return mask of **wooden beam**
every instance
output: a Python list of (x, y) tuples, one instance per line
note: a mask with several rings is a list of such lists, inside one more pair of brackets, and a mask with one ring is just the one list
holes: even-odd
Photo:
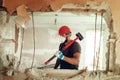
[(16, 40), (15, 47), (15, 54), (18, 48), (18, 40), (19, 28), (18, 29), (16, 23), (15, 26), (15, 42)]
[(107, 11), (104, 9), (99, 10), (95, 9), (86, 9), (74, 8), (64, 8), (60, 11), (63, 12), (78, 12), (76, 13), (80, 12), (78, 13), (85, 12), (98, 13), (105, 13)]

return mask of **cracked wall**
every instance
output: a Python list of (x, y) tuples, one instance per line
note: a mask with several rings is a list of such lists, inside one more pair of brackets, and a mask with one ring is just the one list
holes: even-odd
[[(119, 3), (118, 5), (119, 1), (115, 0), (115, 3), (114, 4), (110, 4), (110, 8), (107, 8), (104, 18), (105, 18), (108, 25), (109, 31), (110, 31), (110, 35), (109, 37), (107, 47), (108, 45), (108, 53), (106, 54), (107, 58), (108, 62), (107, 60), (108, 63), (106, 63), (107, 69), (107, 70), (111, 70), (115, 72), (117, 74), (119, 74), (120, 72), (119, 73), (120, 69), (120, 64), (119, 60), (120, 62), (119, 57), (120, 55), (119, 54), (120, 50), (119, 52), (119, 46), (120, 42), (119, 44), (120, 40), (119, 38), (120, 32), (119, 34), (120, 30), (119, 25), (120, 27), (119, 20), (120, 15), (119, 17), (119, 15), (120, 11), (116, 10), (119, 8)], [(0, 24), (3, 25), (4, 21), (5, 23), (3, 16), (5, 14), (0, 13), (0, 22), (1, 22)], [(19, 53), (18, 51), (17, 56), (19, 58), (20, 51)], [(115, 5), (117, 5), (117, 8), (114, 8)], [(5, 66), (3, 65), (1, 65), (0, 67)], [(8, 64), (6, 64), (7, 65), (11, 62), (8, 62)], [(2, 38), (0, 38), (0, 39), (4, 39)], [(2, 46), (1, 50), (3, 48)], [(3, 50), (2, 54), (4, 52)], [(7, 63), (7, 61), (5, 62), (6, 63)], [(1, 16), (2, 14), (2, 18)], [(3, 35), (5, 35), (4, 33)], [(3, 62), (1, 63), (3, 64)], [(20, 44), (19, 45), (20, 47)]]

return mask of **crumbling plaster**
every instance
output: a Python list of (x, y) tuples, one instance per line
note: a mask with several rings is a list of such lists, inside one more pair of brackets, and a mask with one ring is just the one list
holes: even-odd
[(114, 61), (115, 65), (114, 66), (116, 70), (115, 69), (116, 72), (120, 71), (120, 69), (118, 68), (120, 65), (120, 57), (119, 59), (120, 55), (120, 49), (119, 51), (120, 43), (120, 24), (119, 23), (120, 17), (119, 13), (120, 15), (120, 9), (119, 11), (120, 4), (119, 6), (120, 1), (118, 0), (113, 0), (115, 1), (110, 0), (106, 0), (109, 6), (110, 6), (111, 15), (112, 16), (107, 18), (112, 21), (108, 21), (111, 23), (107, 26), (110, 26), (110, 29), (111, 35), (114, 34), (114, 41), (113, 45), (114, 43), (114, 48), (115, 48), (114, 52), (112, 52), (114, 57), (116, 57)]
[(119, 23), (120, 17), (119, 13), (120, 15), (120, 9), (119, 11), (120, 4), (119, 6), (120, 1), (119, 0), (115, 0), (113, 3), (112, 0), (110, 4), (111, 10), (113, 21), (113, 27), (114, 31), (116, 34), (116, 40), (117, 38), (116, 45), (116, 64), (120, 64), (120, 58), (119, 60), (120, 54), (120, 49), (119, 51), (120, 45), (120, 24)]
[[(117, 9), (119, 9), (119, 5), (120, 1), (118, 0), (114, 0), (114, 2), (106, 0), (108, 5), (106, 9), (106, 13), (104, 14), (104, 18), (105, 18), (108, 25), (108, 27), (110, 31), (110, 36), (109, 37), (107, 47), (108, 45), (108, 50), (110, 50), (107, 54), (109, 53), (111, 55), (108, 55), (112, 61), (110, 61), (109, 66), (110, 64), (109, 69), (111, 70), (115, 70), (115, 73), (116, 71), (118, 75), (120, 72), (120, 61), (119, 63), (120, 59), (119, 61), (120, 56), (119, 53), (120, 53), (119, 49), (120, 45), (120, 38), (119, 40), (120, 32), (119, 34), (120, 30), (120, 27), (119, 29), (120, 23), (119, 25), (119, 20), (120, 14), (119, 16), (120, 10)], [(0, 21), (1, 23), (0, 24), (3, 25), (4, 19), (1, 19), (4, 17), (1, 17), (1, 11), (0, 13)], [(109, 5), (110, 7), (111, 8), (108, 7)], [(1, 64), (0, 68), (2, 66)], [(20, 53), (19, 51), (18, 53)], [(20, 47), (20, 44), (19, 45)]]

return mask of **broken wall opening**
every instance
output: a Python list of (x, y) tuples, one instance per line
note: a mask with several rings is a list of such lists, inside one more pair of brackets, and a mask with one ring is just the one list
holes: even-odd
[[(88, 46), (91, 47), (91, 45), (87, 45), (86, 40), (86, 31), (92, 31), (92, 33), (96, 33), (95, 32), (95, 14), (83, 15), (85, 14), (78, 15), (70, 13), (60, 13), (56, 14), (59, 16), (54, 16), (55, 13), (44, 13), (46, 14), (39, 13), (33, 13), (38, 15), (36, 16), (37, 15), (34, 16), (35, 24), (35, 28), (36, 36), (35, 34), (36, 42), (36, 55), (37, 55), (35, 59), (37, 59), (34, 61), (39, 63), (39, 65), (35, 63), (36, 66), (44, 66), (44, 64), (45, 60), (49, 59), (54, 53), (56, 51), (57, 51), (59, 43), (60, 43), (59, 38), (57, 32), (59, 27), (63, 25), (69, 25), (72, 30), (72, 38), (73, 40), (76, 36), (75, 37), (76, 32), (80, 32), (84, 37), (85, 39), (82, 41), (78, 41), (80, 44), (82, 48), (81, 56), (83, 56), (80, 59), (80, 69), (84, 68), (86, 65), (85, 60), (87, 60), (87, 57), (89, 53), (85, 53), (86, 50), (85, 50), (86, 46)], [(32, 22), (31, 22), (27, 25), (29, 25), (29, 28), (25, 30), (24, 42), (23, 51), (24, 56), (26, 53), (26, 56), (30, 54), (32, 58), (33, 50), (33, 36), (31, 36), (33, 32), (32, 33), (32, 29), (34, 28), (30, 27)], [(103, 44), (104, 49), (103, 54), (105, 57), (106, 50), (106, 48), (105, 50), (107, 40), (109, 33), (106, 23), (103, 20), (103, 28), (104, 34), (102, 35), (105, 35), (103, 39), (104, 45)], [(97, 26), (97, 30), (100, 34), (101, 19), (101, 16), (99, 15), (98, 14)], [(89, 40), (94, 43), (94, 34), (90, 40), (91, 37), (89, 36), (87, 37), (90, 37)], [(51, 19), (52, 22), (46, 20), (46, 19), (48, 16), (50, 20)], [(56, 24), (54, 24), (54, 20), (57, 19)], [(55, 59), (54, 61), (49, 64), (53, 64), (55, 63)], [(95, 52), (91, 52), (91, 55), (95, 54), (93, 53)], [(92, 61), (91, 66), (93, 63), (93, 59), (90, 61)], [(98, 38), (100, 37), (98, 33)], [(29, 41), (27, 37), (31, 38), (29, 39)], [(101, 69), (104, 69), (105, 71), (105, 67)], [(95, 49), (94, 48), (94, 47), (91, 48)], [(105, 65), (105, 63), (102, 64)], [(90, 22), (88, 21), (91, 20)], [(89, 24), (89, 28), (88, 26)], [(99, 42), (98, 40), (97, 42)], [(86, 45), (85, 47), (85, 43)], [(95, 44), (91, 44), (93, 45)], [(103, 60), (102, 58), (101, 60)], [(32, 62), (31, 60), (30, 62)]]
[[(113, 44), (113, 43), (116, 43), (114, 41), (115, 40), (115, 37), (114, 37), (115, 34), (114, 34), (114, 30), (112, 29), (113, 26), (112, 25), (111, 21), (112, 21), (110, 18), (111, 18), (111, 15), (108, 15), (108, 14), (111, 14), (109, 12), (107, 13), (105, 15), (107, 15), (107, 16), (105, 16), (105, 19), (108, 19), (106, 21), (108, 25), (109, 28), (109, 31), (110, 31), (110, 36), (109, 36), (109, 39), (110, 39), (110, 45), (114, 45), (112, 46), (112, 50), (111, 53), (114, 53), (115, 44)], [(111, 61), (113, 63), (108, 63), (109, 65), (112, 64), (111, 67), (113, 71), (113, 67), (112, 66), (114, 66), (114, 64), (113, 64), (114, 63), (114, 59), (113, 62)], [(110, 48), (108, 48), (108, 53), (110, 53), (109, 51), (111, 50)], [(113, 56), (110, 57), (113, 59)], [(108, 47), (109, 47), (109, 43), (108, 43)], [(108, 70), (109, 70), (110, 66), (109, 67)], [(109, 57), (107, 59), (109, 59)], [(110, 21), (109, 20), (110, 20)], [(109, 22), (110, 22), (110, 23)], [(112, 42), (112, 43), (111, 42)], [(110, 50), (109, 49), (110, 49)]]

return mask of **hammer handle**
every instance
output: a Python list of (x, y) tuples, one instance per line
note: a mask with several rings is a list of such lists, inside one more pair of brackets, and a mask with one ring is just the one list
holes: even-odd
[(46, 65), (57, 56), (53, 55), (52, 57), (45, 62)]
[(78, 37), (76, 37), (76, 38), (66, 45), (63, 49), (64, 51), (66, 49), (71, 45), (78, 39), (80, 38)]

